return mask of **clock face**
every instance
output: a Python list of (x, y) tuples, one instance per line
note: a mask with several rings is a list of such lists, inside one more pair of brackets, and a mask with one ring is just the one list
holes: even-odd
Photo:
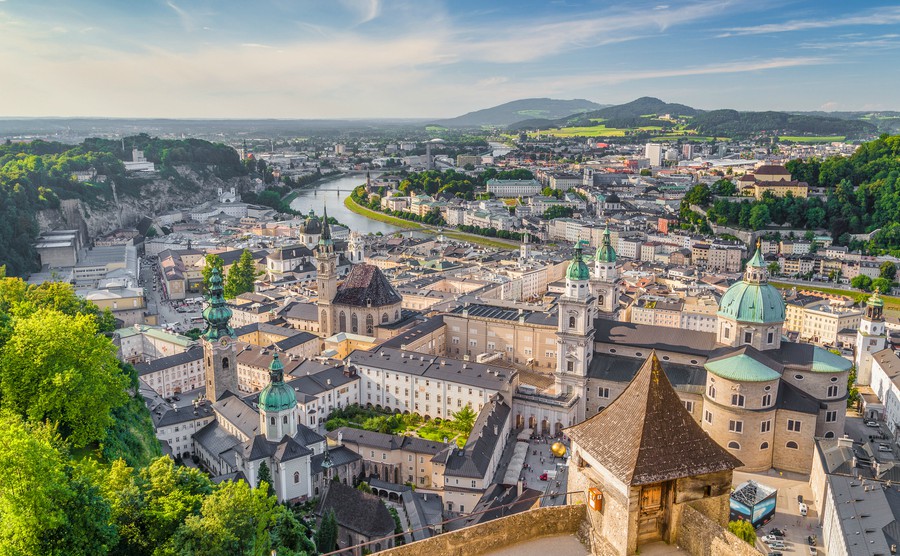
[(223, 337), (220, 341), (221, 346), (226, 347), (227, 347), (228, 343), (228, 341), (227, 337)]

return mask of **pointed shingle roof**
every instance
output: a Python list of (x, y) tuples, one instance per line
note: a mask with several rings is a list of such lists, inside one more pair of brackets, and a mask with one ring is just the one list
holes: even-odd
[(742, 462), (716, 443), (692, 418), (668, 380), (654, 351), (619, 397), (599, 414), (566, 430), (566, 434), (588, 454), (620, 480), (629, 485), (640, 485), (732, 469), (741, 466)]

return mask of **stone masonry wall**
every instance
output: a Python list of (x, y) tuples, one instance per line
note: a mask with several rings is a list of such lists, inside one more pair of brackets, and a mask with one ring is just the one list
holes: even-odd
[(578, 535), (585, 519), (586, 506), (581, 504), (536, 509), (491, 521), (384, 551), (378, 554), (386, 556), (419, 556), (425, 554), (432, 556), (457, 556), (461, 554), (480, 554), (510, 546), (517, 543), (542, 537), (566, 534)]
[(693, 507), (694, 503), (684, 505), (681, 513), (679, 526), (677, 532), (677, 543), (679, 547), (694, 556), (759, 556), (759, 552), (752, 546), (726, 530)]

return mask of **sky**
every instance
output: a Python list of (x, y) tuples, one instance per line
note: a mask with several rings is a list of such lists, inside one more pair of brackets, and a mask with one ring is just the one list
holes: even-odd
[(900, 3), (854, 0), (659, 0), (653, 1), (403, 0), (0, 0), (0, 117), (51, 116), (203, 118), (449, 118), (516, 99), (536, 97), (582, 98), (603, 104), (618, 104), (646, 95), (705, 109), (780, 110), (900, 110)]

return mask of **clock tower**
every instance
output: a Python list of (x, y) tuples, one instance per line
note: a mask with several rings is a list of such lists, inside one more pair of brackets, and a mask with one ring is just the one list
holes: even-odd
[(873, 354), (886, 348), (887, 344), (887, 336), (883, 313), (884, 303), (877, 288), (867, 301), (865, 315), (861, 320), (857, 332), (856, 349), (857, 385), (871, 385), (872, 358)]
[(213, 268), (210, 278), (208, 297), (208, 305), (203, 312), (203, 317), (207, 324), (207, 328), (201, 336), (204, 353), (206, 396), (215, 403), (228, 391), (238, 395), (238, 384), (235, 342), (237, 337), (229, 322), (233, 312), (225, 303), (221, 274), (218, 269)]
[(332, 312), (332, 302), (337, 292), (337, 256), (335, 252), (327, 215), (327, 206), (324, 211), (322, 232), (318, 244), (315, 249), (315, 254), (317, 270), (317, 280), (320, 335), (326, 339), (334, 334), (336, 329)]

